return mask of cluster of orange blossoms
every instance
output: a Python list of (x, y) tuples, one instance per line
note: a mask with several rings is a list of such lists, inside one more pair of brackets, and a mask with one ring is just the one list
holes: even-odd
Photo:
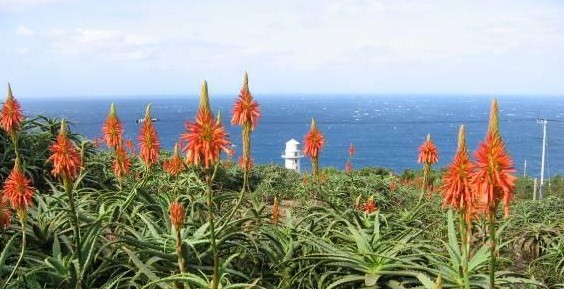
[(309, 157), (312, 159), (313, 171), (313, 175), (316, 176), (318, 175), (318, 170), (319, 154), (325, 144), (325, 140), (323, 134), (319, 130), (314, 119), (312, 118), (310, 129), (310, 131), (306, 134), (304, 143), (304, 147), (303, 151), (304, 155)]
[(177, 142), (174, 147), (174, 151), (172, 157), (169, 159), (164, 161), (163, 164), (163, 169), (168, 173), (173, 176), (177, 175), (183, 170), (184, 166), (182, 159), (179, 152), (179, 145)]
[[(110, 109), (110, 112), (104, 123), (102, 130), (102, 137), (107, 147), (112, 148), (115, 152), (115, 158), (112, 165), (113, 170), (118, 179), (120, 180), (128, 174), (130, 173), (131, 161), (124, 148), (124, 143), (123, 138), (124, 130), (121, 122), (117, 115), (115, 106), (112, 102)], [(131, 151), (133, 146), (132, 141), (128, 149)]]
[(146, 166), (150, 167), (158, 162), (159, 153), (160, 149), (160, 145), (156, 129), (155, 129), (150, 112), (150, 105), (148, 105), (145, 112), (145, 116), (143, 121), (138, 138), (139, 156)]
[(19, 129), (20, 124), (23, 120), (23, 116), (21, 107), (18, 101), (14, 97), (9, 83), (8, 86), (8, 93), (0, 114), (0, 127), (10, 135), (15, 134)]
[(231, 125), (238, 125), (243, 127), (242, 133), (243, 149), (243, 153), (239, 161), (241, 168), (247, 172), (253, 167), (253, 161), (250, 152), (250, 134), (256, 127), (260, 115), (260, 109), (258, 104), (254, 99), (249, 89), (247, 72), (245, 73), (243, 86), (235, 103), (232, 111), (233, 115), (231, 121)]
[(252, 95), (249, 89), (248, 80), (248, 76), (245, 72), (244, 82), (237, 99), (235, 103), (232, 111), (233, 115), (231, 120), (231, 124), (240, 126), (249, 125), (252, 131), (256, 126), (261, 115), (260, 110), (258, 103), (254, 100)]
[(312, 118), (310, 130), (305, 137), (304, 154), (312, 158), (319, 158), (319, 153), (322, 149), (325, 143), (325, 140), (323, 135), (317, 127), (315, 120)]
[(346, 163), (345, 168), (345, 170), (349, 175), (352, 171), (352, 162), (351, 160), (356, 151), (354, 145), (351, 143), (349, 147), (349, 157)]
[(7, 200), (9, 200), (12, 208), (17, 211), (23, 210), (27, 207), (31, 205), (31, 203), (35, 189), (33, 187), (30, 179), (26, 177), (22, 170), (20, 166), (19, 161), (17, 161), (13, 169), (5, 181), (3, 186), (4, 196)]
[(179, 231), (183, 225), (185, 220), (186, 213), (184, 208), (182, 204), (178, 202), (175, 201), (170, 204), (169, 213), (170, 213), (169, 217), (172, 225), (176, 231)]
[(277, 197), (275, 197), (273, 202), (272, 213), (272, 218), (275, 225), (276, 225), (279, 223), (280, 215), (279, 203)]
[(474, 164), (470, 160), (467, 152), (464, 129), (462, 126), (459, 132), (458, 149), (453, 161), (443, 176), (443, 185), (441, 189), (444, 195), (444, 205), (449, 206), (463, 213), (467, 222), (481, 213), (494, 214), (498, 204), (503, 201), (505, 217), (509, 217), (509, 207), (514, 191), (516, 177), (512, 174), (515, 172), (512, 161), (506, 150), (499, 130), (498, 109), (498, 103), (494, 99), (491, 109), (488, 131), (485, 139), (479, 146), (474, 155), (475, 159)]
[(62, 177), (63, 179), (72, 180), (77, 177), (82, 165), (82, 162), (80, 153), (76, 147), (68, 137), (67, 128), (65, 120), (64, 118), (61, 122), (61, 127), (56, 140), (50, 147), (51, 156), (47, 160), (53, 163), (52, 175), (56, 177)]
[(419, 163), (427, 165), (432, 165), (438, 162), (438, 150), (434, 143), (432, 142), (430, 134), (428, 134), (425, 142), (421, 145), (419, 149), (418, 162)]
[[(23, 213), (27, 207), (32, 204), (32, 200), (35, 190), (30, 179), (24, 173), (21, 167), (20, 160), (16, 157), (13, 168), (3, 185), (3, 193), (0, 197), (0, 226), (6, 227), (10, 224), (11, 214), (8, 208), (8, 202), (12, 208), (20, 213), (22, 213), (20, 217), (24, 217)], [(12, 141), (17, 142), (16, 136), (19, 131), (23, 118), (22, 110), (18, 101), (14, 97), (10, 86), (8, 83), (8, 91), (6, 100), (3, 105), (0, 114), (0, 126), (6, 133), (12, 137)]]
[(195, 121), (186, 123), (186, 130), (188, 131), (181, 135), (181, 141), (186, 141), (187, 143), (183, 149), (183, 153), (187, 153), (187, 161), (189, 164), (202, 165), (208, 170), (214, 163), (218, 162), (222, 151), (229, 153), (229, 146), (231, 142), (227, 139), (228, 135), (219, 118), (216, 120), (211, 111), (210, 107), (207, 86), (207, 82), (203, 83), (201, 93), (200, 102)]

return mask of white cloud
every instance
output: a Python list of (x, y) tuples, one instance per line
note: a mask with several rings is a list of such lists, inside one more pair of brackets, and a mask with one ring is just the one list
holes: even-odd
[(41, 6), (51, 4), (72, 1), (70, 0), (0, 0), (0, 11), (3, 10), (24, 10)]
[(22, 25), (23, 26), (19, 26), (15, 31), (17, 35), (26, 36), (31, 36), (35, 35), (36, 32), (35, 31), (31, 29), (26, 26)]

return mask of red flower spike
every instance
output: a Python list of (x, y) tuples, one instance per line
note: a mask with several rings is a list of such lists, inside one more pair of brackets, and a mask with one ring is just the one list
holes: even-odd
[(241, 89), (238, 97), (233, 108), (233, 115), (231, 121), (231, 125), (241, 125), (239, 126), (249, 125), (252, 131), (256, 126), (257, 122), (261, 115), (260, 110), (258, 103), (254, 100), (252, 95), (249, 89), (248, 80), (248, 76), (245, 72), (243, 87)]
[(200, 100), (200, 106), (194, 122), (187, 121), (186, 126), (186, 132), (181, 135), (181, 141), (186, 141), (186, 144), (182, 151), (187, 154), (187, 162), (190, 164), (199, 165), (203, 164), (206, 169), (211, 167), (212, 164), (219, 161), (221, 152), (229, 153), (229, 148), (230, 144), (227, 133), (221, 122), (216, 121), (210, 110), (209, 103), (209, 98), (207, 94), (207, 84), (205, 81), (202, 90), (202, 94)]
[(145, 115), (140, 131), (138, 138), (139, 156), (146, 166), (151, 166), (157, 163), (159, 155), (160, 147), (158, 136), (153, 124), (151, 115), (150, 110), (151, 105), (149, 104), (146, 109)]
[(182, 159), (179, 152), (179, 144), (177, 143), (174, 148), (174, 152), (172, 156), (169, 160), (165, 160), (163, 164), (163, 169), (168, 173), (173, 176), (177, 175), (183, 170), (184, 166)]
[(11, 220), (11, 212), (9, 208), (9, 201), (6, 197), (5, 199), (4, 196), (0, 195), (0, 227), (7, 229), (10, 224)]
[(472, 216), (471, 212), (475, 209), (474, 206), (476, 199), (471, 186), (470, 176), (472, 172), (472, 167), (467, 150), (464, 125), (459, 128), (458, 143), (458, 149), (451, 164), (443, 175), (443, 184), (440, 189), (443, 194), (443, 206), (449, 206), (463, 213), (467, 222), (471, 221)]
[(316, 125), (315, 119), (312, 118), (310, 129), (308, 133), (305, 138), (304, 153), (307, 156), (313, 158), (318, 158), (320, 152), (325, 144), (325, 140), (323, 135), (318, 129)]
[(8, 199), (13, 209), (17, 211), (25, 209), (32, 204), (32, 200), (35, 190), (30, 179), (24, 174), (20, 166), (19, 160), (16, 160), (15, 165), (11, 172), (5, 181), (3, 187), (4, 194), (3, 198)]
[(0, 127), (9, 134), (15, 134), (19, 129), (19, 127), (23, 119), (22, 109), (18, 101), (14, 98), (9, 82), (8, 84), (8, 90), (7, 97), (3, 105), (2, 110), (0, 114)]
[(349, 147), (349, 157), (351, 157), (355, 154), (356, 150), (353, 144), (351, 143)]
[(352, 171), (352, 165), (350, 161), (351, 160), (347, 160), (345, 168), (346, 171), (349, 175)]
[(431, 139), (430, 134), (428, 134), (425, 142), (420, 146), (419, 151), (418, 162), (424, 164), (430, 165), (434, 164), (438, 162), (438, 152), (437, 148)]
[(274, 200), (272, 210), (272, 218), (275, 225), (277, 225), (279, 221), (280, 216), (280, 212), (279, 205), (277, 197), (275, 197)]
[(58, 177), (60, 176), (64, 178), (73, 179), (78, 175), (82, 165), (81, 156), (79, 152), (67, 135), (67, 126), (64, 118), (61, 122), (61, 127), (59, 133), (55, 142), (51, 145), (50, 150), (51, 155), (47, 160), (53, 163), (53, 169), (51, 172), (53, 176)]
[(117, 116), (115, 106), (113, 102), (110, 108), (110, 112), (108, 116), (105, 121), (102, 131), (103, 135), (103, 139), (107, 146), (111, 148), (116, 148), (122, 144), (124, 130), (121, 122)]
[(175, 230), (179, 230), (183, 225), (185, 220), (186, 213), (184, 208), (182, 204), (178, 202), (174, 201), (176, 202), (171, 203), (169, 210), (170, 211), (170, 215), (169, 215), (171, 223), (175, 229)]
[(378, 208), (373, 196), (372, 196), (364, 203), (363, 208), (363, 210), (364, 212), (369, 214), (377, 210)]
[(131, 165), (131, 161), (125, 151), (123, 147), (124, 146), (120, 144), (120, 145), (116, 147), (116, 156), (113, 162), (113, 170), (117, 178), (121, 180), (123, 177), (129, 174)]
[(480, 144), (475, 154), (475, 167), (471, 177), (473, 187), (476, 192), (482, 199), (486, 207), (490, 212), (494, 211), (498, 203), (503, 201), (504, 205), (505, 217), (509, 217), (509, 206), (514, 194), (516, 177), (512, 174), (516, 171), (513, 166), (513, 162), (506, 151), (499, 129), (498, 112), (497, 100), (494, 100), (491, 109), (489, 126), (485, 141)]

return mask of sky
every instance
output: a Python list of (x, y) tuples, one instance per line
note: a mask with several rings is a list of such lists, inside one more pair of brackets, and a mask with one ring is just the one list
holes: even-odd
[(251, 91), (255, 94), (300, 93), (343, 94), (483, 94), (564, 95), (564, 1), (526, 0), (307, 0), (268, 1), (264, 0), (212, 1), (169, 0), (165, 1), (132, 0), (0, 0), (0, 81), (11, 82), (15, 95), (32, 97), (65, 96), (184, 94), (197, 94), (203, 80), (208, 80), (210, 94), (238, 94), (245, 70), (249, 73)]

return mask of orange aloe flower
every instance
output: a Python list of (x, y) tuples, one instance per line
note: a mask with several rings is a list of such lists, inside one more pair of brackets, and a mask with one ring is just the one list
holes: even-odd
[(126, 147), (129, 153), (134, 153), (134, 145), (133, 140), (129, 139), (125, 141), (125, 147)]
[(175, 201), (175, 202), (171, 203), (170, 205), (169, 212), (170, 210), (170, 215), (169, 215), (171, 223), (176, 231), (180, 230), (184, 223), (186, 214), (183, 206), (181, 203)]
[(165, 160), (163, 163), (163, 169), (167, 172), (173, 176), (175, 176), (179, 174), (183, 169), (183, 162), (179, 152), (179, 145), (177, 142), (174, 147), (174, 152), (172, 156), (169, 160)]
[(363, 207), (363, 211), (366, 213), (371, 213), (377, 210), (378, 208), (373, 196), (372, 196), (364, 203)]
[(279, 221), (280, 216), (280, 212), (279, 205), (277, 197), (275, 197), (274, 200), (272, 210), (272, 218), (275, 225), (277, 225)]
[(200, 105), (194, 122), (187, 121), (186, 126), (186, 132), (181, 135), (181, 141), (186, 141), (186, 145), (183, 149), (183, 153), (187, 153), (187, 162), (190, 164), (199, 165), (203, 164), (206, 169), (211, 167), (212, 163), (219, 162), (221, 151), (229, 154), (229, 147), (230, 143), (227, 138), (228, 134), (220, 121), (216, 121), (209, 106), (209, 98), (207, 92), (207, 83), (204, 82), (200, 99)]
[(122, 144), (121, 144), (116, 147), (116, 154), (115, 158), (113, 162), (113, 169), (114, 173), (117, 177), (120, 180), (130, 172), (131, 162), (131, 161), (125, 151)]
[(472, 212), (475, 208), (475, 196), (472, 190), (470, 176), (472, 172), (472, 165), (467, 150), (464, 125), (459, 128), (458, 143), (458, 148), (452, 163), (443, 175), (443, 184), (440, 189), (444, 193), (443, 206), (449, 206), (463, 213), (468, 224), (472, 218)]
[(138, 137), (139, 155), (141, 159), (147, 166), (151, 166), (157, 163), (159, 155), (160, 147), (158, 136), (153, 124), (151, 115), (150, 110), (151, 105), (149, 104), (146, 109), (144, 120), (141, 127), (140, 132)]
[(57, 177), (60, 176), (64, 178), (73, 179), (78, 175), (82, 164), (80, 153), (68, 137), (67, 132), (67, 128), (65, 118), (61, 122), (61, 126), (56, 141), (51, 145), (50, 150), (51, 155), (47, 160), (53, 162), (53, 168), (51, 172), (53, 176)]
[(8, 92), (7, 97), (3, 105), (1, 113), (0, 122), (0, 126), (9, 134), (14, 134), (18, 130), (23, 118), (22, 110), (20, 105), (18, 101), (14, 97), (9, 83), (8, 86)]
[(305, 138), (304, 154), (312, 158), (317, 158), (325, 143), (324, 137), (322, 133), (318, 129), (316, 125), (315, 119), (312, 118), (310, 129), (308, 133)]
[(30, 179), (24, 174), (20, 166), (19, 160), (17, 159), (13, 169), (5, 181), (3, 187), (4, 194), (3, 198), (8, 199), (13, 209), (17, 211), (22, 211), (26, 209), (26, 207), (30, 206), (35, 190)]
[(6, 197), (5, 199), (4, 196), (0, 195), (0, 228), (2, 228), (6, 229), (9, 225), (11, 221), (11, 212), (9, 208), (9, 201)]
[(312, 119), (309, 133), (305, 137), (305, 142), (304, 140), (305, 145), (303, 150), (304, 154), (312, 159), (313, 170), (313, 174), (316, 175), (318, 174), (318, 168), (319, 154), (325, 144), (325, 140), (323, 135), (318, 129), (315, 121), (313, 117)]
[(104, 125), (102, 129), (103, 137), (104, 141), (108, 147), (115, 148), (117, 149), (118, 146), (121, 146), (124, 130), (121, 122), (117, 116), (115, 106), (113, 102), (110, 108), (110, 112), (108, 116), (105, 121)]
[(421, 145), (419, 149), (418, 162), (422, 164), (432, 165), (438, 162), (438, 152), (437, 148), (433, 142), (432, 142), (430, 134), (428, 134), (425, 142)]
[(350, 160), (351, 159), (347, 160), (345, 168), (345, 170), (349, 175), (352, 171), (352, 165)]
[(349, 157), (351, 157), (355, 154), (356, 150), (353, 144), (351, 143), (349, 147)]
[(495, 212), (498, 202), (503, 201), (504, 207), (505, 217), (509, 217), (509, 206), (514, 194), (516, 177), (512, 174), (516, 171), (513, 166), (513, 162), (506, 150), (499, 130), (498, 109), (498, 105), (497, 100), (494, 100), (491, 107), (489, 126), (485, 141), (480, 144), (475, 154), (475, 168), (472, 174), (472, 183), (477, 193), (482, 199), (490, 213)]
[(247, 73), (245, 73), (243, 86), (240, 91), (238, 98), (234, 105), (233, 110), (233, 115), (231, 121), (231, 125), (241, 125), (239, 126), (249, 125), (252, 131), (255, 128), (259, 117), (261, 116), (260, 109), (258, 103), (254, 100), (252, 95), (249, 89), (248, 81), (248, 77)]

